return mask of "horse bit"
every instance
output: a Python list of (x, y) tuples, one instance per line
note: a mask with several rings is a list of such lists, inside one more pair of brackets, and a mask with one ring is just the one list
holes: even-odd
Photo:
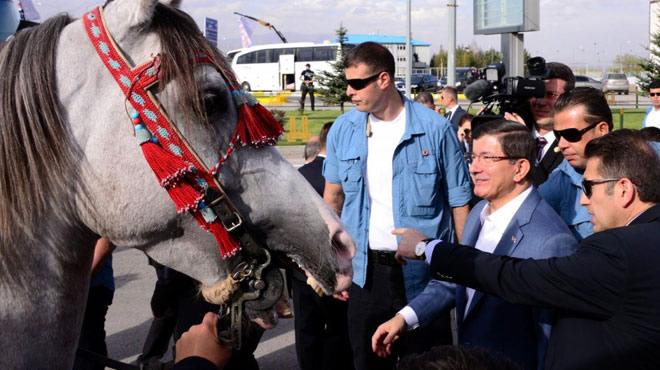
[[(161, 184), (168, 192), (179, 212), (188, 212), (195, 218), (202, 228), (212, 233), (218, 242), (222, 258), (226, 260), (229, 267), (231, 284), (235, 289), (230, 292), (228, 304), (221, 305), (218, 329), (219, 338), (239, 350), (243, 344), (242, 332), (246, 329), (243, 317), (243, 307), (259, 310), (264, 310), (274, 306), (282, 293), (283, 279), (279, 269), (271, 265), (271, 254), (266, 248), (258, 244), (247, 231), (240, 214), (224, 192), (216, 176), (221, 165), (239, 144), (265, 145), (272, 144), (282, 131), (281, 124), (270, 132), (259, 126), (259, 135), (250, 141), (247, 133), (254, 124), (246, 124), (240, 114), (244, 109), (253, 110), (243, 116), (254, 117), (254, 110), (263, 116), (265, 109), (258, 104), (254, 98), (242, 92), (232, 72), (215, 61), (209, 55), (197, 58), (196, 63), (210, 64), (218, 70), (230, 87), (234, 101), (239, 109), (239, 119), (227, 149), (212, 170), (208, 170), (166, 115), (157, 99), (149, 90), (158, 83), (160, 62), (159, 56), (133, 69), (116, 46), (103, 21), (102, 8), (98, 7), (82, 17), (85, 30), (95, 50), (131, 105), (130, 115), (134, 123), (135, 135), (139, 142), (145, 157)], [(267, 116), (272, 117), (268, 111)]]

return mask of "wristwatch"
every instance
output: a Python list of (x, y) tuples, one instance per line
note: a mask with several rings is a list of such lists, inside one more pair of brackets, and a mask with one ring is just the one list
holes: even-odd
[(425, 250), (428, 243), (434, 239), (425, 239), (416, 244), (415, 249), (415, 254), (418, 259), (425, 259)]

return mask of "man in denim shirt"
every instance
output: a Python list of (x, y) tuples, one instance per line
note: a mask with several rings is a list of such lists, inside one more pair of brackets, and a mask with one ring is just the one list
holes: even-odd
[[(341, 216), (343, 222), (356, 243), (356, 254), (353, 260), (354, 278), (350, 291), (343, 294), (344, 299), (349, 299), (348, 315), (350, 340), (357, 370), (395, 368), (395, 359), (378, 359), (371, 350), (371, 336), (380, 322), (385, 321), (423, 290), (429, 280), (428, 267), (422, 262), (412, 261), (402, 266), (395, 261), (394, 254), (398, 246), (398, 237), (391, 232), (396, 228), (414, 227), (430, 238), (450, 240), (460, 237), (467, 214), (471, 191), (466, 165), (457, 138), (448, 121), (432, 111), (401, 96), (394, 86), (394, 60), (392, 54), (379, 44), (369, 42), (358, 45), (348, 53), (346, 65), (347, 91), (357, 109), (338, 117), (329, 134), (323, 174), (326, 180), (324, 198)], [(440, 333), (431, 331), (426, 336), (421, 332), (402, 341), (398, 354), (402, 356), (417, 351), (423, 351), (437, 342)]]
[(547, 181), (540, 186), (539, 191), (544, 200), (551, 205), (566, 223), (579, 241), (592, 234), (591, 216), (585, 207), (580, 204), (580, 198), (582, 194), (581, 185), (583, 174), (587, 161), (584, 155), (584, 150), (588, 142), (609, 133), (613, 127), (611, 111), (602, 91), (589, 87), (579, 87), (560, 96), (555, 106), (554, 123), (554, 131), (558, 141), (558, 147), (564, 156), (564, 160), (550, 175)]

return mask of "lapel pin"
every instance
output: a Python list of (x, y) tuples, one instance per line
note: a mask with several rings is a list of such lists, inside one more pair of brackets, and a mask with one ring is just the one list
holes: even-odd
[(511, 239), (513, 243), (516, 243), (517, 242), (517, 238), (514, 236), (513, 235)]
[(428, 149), (422, 149), (422, 156), (426, 157), (427, 155), (428, 157), (429, 153)]

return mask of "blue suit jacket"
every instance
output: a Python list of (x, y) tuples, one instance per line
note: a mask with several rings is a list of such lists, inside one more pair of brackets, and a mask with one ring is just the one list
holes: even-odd
[[(470, 306), (466, 308), (467, 296), (464, 286), (452, 286), (448, 283), (432, 280), (422, 294), (408, 304), (417, 314), (421, 326), (430, 323), (439, 313), (456, 305), (459, 337), (459, 343), (463, 345), (478, 346), (501, 352), (527, 369), (536, 369), (542, 366), (550, 332), (552, 317), (550, 312), (529, 306), (510, 304), (496, 297), (475, 291)], [(563, 221), (542, 198), (534, 188), (514, 216), (497, 245), (494, 254), (537, 259), (569, 255), (575, 251), (577, 243), (573, 235)], [(464, 229), (462, 245), (475, 246), (481, 227), (480, 215), (487, 202), (483, 201), (475, 206), (469, 216)]]

